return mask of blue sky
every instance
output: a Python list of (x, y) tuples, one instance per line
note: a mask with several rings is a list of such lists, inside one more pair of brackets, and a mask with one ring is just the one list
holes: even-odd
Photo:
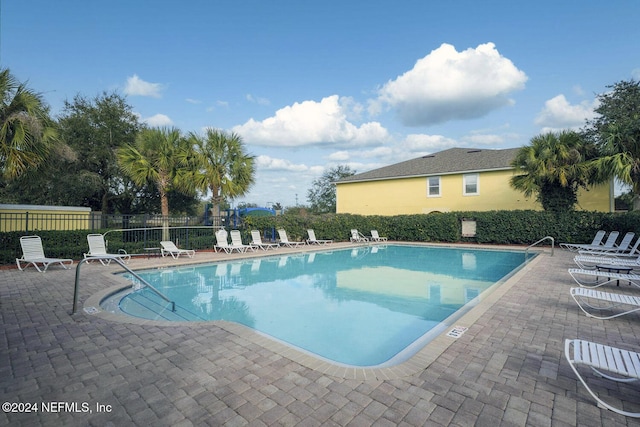
[(532, 137), (546, 131), (581, 127), (593, 114), (595, 96), (617, 81), (640, 78), (640, 2), (635, 0), (591, 1), (427, 1), (423, 0), (319, 1), (171, 1), (0, 0), (0, 65), (43, 95), (56, 116), (65, 101), (79, 94), (92, 98), (104, 91), (122, 93), (141, 119), (153, 126), (174, 126), (186, 133), (212, 127), (239, 133), (257, 162), (256, 184), (246, 197), (237, 200), (265, 205), (278, 202), (285, 206), (307, 203), (307, 192), (313, 180), (329, 168), (343, 164), (361, 172), (452, 147), (508, 148), (526, 145)]

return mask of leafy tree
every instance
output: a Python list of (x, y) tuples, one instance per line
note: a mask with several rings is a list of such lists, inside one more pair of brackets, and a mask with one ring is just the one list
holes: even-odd
[(629, 80), (631, 81), (621, 81), (609, 87), (611, 91), (598, 95), (599, 106), (594, 110), (599, 116), (595, 119), (588, 122), (584, 132), (587, 138), (594, 142), (601, 152), (600, 157), (593, 162), (598, 174), (598, 179), (603, 182), (615, 176), (622, 182), (631, 186), (634, 197), (634, 210), (640, 209), (640, 81)]
[(27, 170), (36, 168), (46, 160), (51, 145), (56, 139), (57, 134), (53, 122), (49, 119), (48, 109), (41, 95), (28, 88), (25, 83), (21, 83), (12, 75), (8, 69), (0, 69), (0, 172), (5, 179), (12, 179), (24, 174)]
[(254, 183), (255, 167), (254, 161), (255, 157), (246, 153), (242, 139), (238, 134), (233, 133), (229, 134), (220, 130), (208, 128), (204, 136), (194, 133), (190, 134), (189, 141), (194, 151), (194, 165), (197, 172), (192, 179), (197, 190), (210, 191), (213, 217), (217, 220), (220, 216), (220, 207), (226, 198), (231, 199), (245, 195)]
[(593, 170), (589, 161), (595, 157), (597, 153), (594, 145), (587, 142), (576, 132), (570, 131), (563, 131), (559, 133), (550, 133), (542, 134), (532, 138), (530, 145), (520, 148), (512, 164), (519, 174), (511, 178), (512, 187), (523, 192), (529, 198), (533, 193), (546, 211), (567, 211), (572, 210), (577, 202), (577, 192), (580, 187), (586, 188), (593, 182)]
[[(115, 209), (114, 198), (118, 195), (128, 191), (138, 193), (143, 190), (135, 187), (119, 168), (115, 153), (118, 148), (126, 144), (133, 144), (138, 133), (142, 127), (125, 98), (116, 93), (103, 93), (91, 99), (78, 95), (71, 101), (65, 101), (63, 112), (59, 120), (61, 137), (73, 150), (76, 156), (76, 161), (59, 164), (55, 171), (57, 178), (51, 185), (60, 187), (70, 193), (74, 205), (87, 206), (105, 213), (113, 213)], [(118, 205), (123, 206), (122, 199)], [(125, 205), (123, 211), (129, 210)]]
[(347, 165), (339, 165), (324, 172), (321, 177), (313, 181), (312, 186), (308, 191), (307, 196), (310, 206), (311, 211), (317, 213), (336, 213), (336, 195), (335, 182), (343, 178), (354, 175), (356, 172)]
[(163, 217), (163, 239), (168, 240), (169, 200), (168, 193), (173, 188), (188, 190), (189, 186), (189, 163), (191, 151), (187, 140), (183, 137), (178, 129), (155, 128), (142, 130), (138, 135), (134, 144), (121, 147), (117, 150), (117, 157), (120, 167), (136, 184), (141, 186), (152, 182), (156, 187), (160, 196), (161, 213)]

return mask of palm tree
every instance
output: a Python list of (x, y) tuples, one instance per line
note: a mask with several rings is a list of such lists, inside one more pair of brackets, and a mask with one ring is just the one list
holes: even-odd
[[(640, 133), (634, 132), (628, 127), (622, 126), (618, 123), (610, 123), (603, 128), (600, 132), (601, 137), (600, 141), (601, 157), (594, 160), (593, 165), (597, 172), (598, 179), (602, 181), (615, 177), (625, 184), (630, 185), (633, 196), (633, 210), (640, 210)], [(640, 115), (636, 115), (635, 120), (640, 123)]]
[(48, 115), (48, 110), (40, 94), (33, 92), (23, 83), (18, 82), (8, 69), (1, 69), (0, 74), (0, 171), (5, 179), (12, 179), (21, 175), (29, 169), (35, 168), (46, 160), (50, 145), (56, 140), (57, 134), (52, 122)]
[(601, 151), (601, 157), (593, 162), (597, 170), (599, 180), (605, 181), (614, 177), (632, 187), (634, 210), (640, 210), (640, 81), (633, 80), (621, 81), (607, 87), (611, 90), (597, 96), (599, 106), (594, 110), (597, 114), (596, 118), (590, 121), (584, 131), (585, 135), (592, 140)]
[(255, 168), (253, 156), (246, 153), (243, 144), (242, 138), (237, 134), (233, 133), (229, 134), (220, 130), (208, 128), (204, 137), (194, 133), (190, 134), (189, 140), (194, 150), (195, 161), (198, 171), (193, 182), (197, 189), (211, 192), (211, 202), (213, 206), (213, 218), (220, 218), (220, 205), (227, 198), (232, 199), (246, 194), (254, 181)]
[(141, 131), (136, 138), (134, 145), (125, 145), (117, 150), (117, 156), (120, 167), (136, 184), (141, 186), (147, 183), (155, 184), (160, 194), (161, 206), (161, 212), (163, 219), (163, 240), (168, 240), (168, 218), (169, 214), (168, 191), (173, 188), (182, 189), (187, 192), (189, 188), (189, 171), (190, 148), (186, 139), (182, 137), (180, 130), (173, 128), (154, 128)]
[(550, 132), (533, 137), (530, 145), (520, 148), (512, 164), (520, 174), (511, 178), (512, 187), (523, 192), (528, 197), (535, 193), (538, 200), (545, 210), (556, 211), (563, 211), (572, 210), (577, 201), (577, 192), (579, 188), (586, 188), (594, 182), (594, 171), (589, 160), (595, 158), (597, 153), (594, 145), (584, 141), (579, 134), (573, 131), (563, 131), (559, 133)]

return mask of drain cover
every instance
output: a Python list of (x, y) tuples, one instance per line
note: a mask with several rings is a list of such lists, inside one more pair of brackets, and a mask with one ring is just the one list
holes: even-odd
[(467, 327), (459, 326), (455, 326), (452, 330), (447, 333), (447, 336), (454, 338), (458, 338), (468, 329)]

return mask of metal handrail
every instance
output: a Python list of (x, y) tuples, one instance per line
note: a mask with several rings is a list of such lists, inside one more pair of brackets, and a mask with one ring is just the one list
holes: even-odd
[(164, 300), (171, 304), (171, 311), (175, 313), (175, 302), (171, 300), (146, 281), (124, 264), (120, 257), (115, 255), (103, 255), (99, 256), (88, 256), (80, 261), (77, 266), (76, 269), (73, 304), (72, 315), (76, 313), (77, 309), (77, 304), (79, 292), (79, 284), (80, 266), (85, 262), (93, 260), (110, 260), (114, 261), (126, 270), (130, 274), (138, 280), (144, 285), (149, 288)]
[(528, 250), (533, 247), (546, 240), (551, 240), (551, 256), (555, 255), (554, 254), (554, 246), (555, 240), (553, 237), (549, 236), (545, 236), (534, 243), (528, 246), (525, 250), (525, 259), (527, 258), (528, 254)]

